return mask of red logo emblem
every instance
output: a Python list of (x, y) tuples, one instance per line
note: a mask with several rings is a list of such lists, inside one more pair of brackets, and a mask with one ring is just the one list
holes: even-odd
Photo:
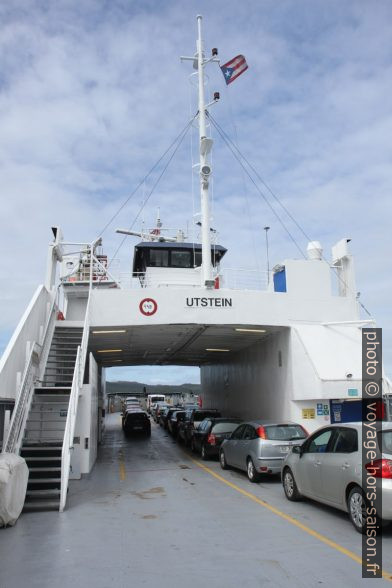
[(145, 298), (140, 302), (139, 307), (141, 313), (146, 316), (150, 316), (156, 313), (158, 307), (157, 303), (154, 299), (150, 298)]

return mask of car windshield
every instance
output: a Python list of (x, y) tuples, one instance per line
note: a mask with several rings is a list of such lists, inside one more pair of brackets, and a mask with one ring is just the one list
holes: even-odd
[(299, 439), (305, 439), (307, 435), (303, 428), (299, 425), (286, 425), (274, 425), (264, 426), (265, 431), (267, 439), (272, 440), (283, 441), (287, 441)]
[(381, 438), (381, 451), (383, 454), (387, 454), (392, 455), (392, 430), (384, 430), (379, 433), (379, 434)]
[(221, 422), (214, 425), (211, 432), (216, 433), (229, 433), (235, 430), (238, 426), (238, 422)]

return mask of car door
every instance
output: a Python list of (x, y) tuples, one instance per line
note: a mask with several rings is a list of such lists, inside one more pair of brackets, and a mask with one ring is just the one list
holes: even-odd
[(300, 488), (301, 493), (308, 496), (315, 497), (320, 497), (322, 485), (321, 474), (321, 467), (324, 461), (325, 455), (330, 452), (332, 440), (336, 434), (334, 428), (325, 428), (313, 434), (305, 443), (303, 447), (303, 451), (298, 461), (296, 469), (295, 477)]
[(194, 444), (195, 448), (199, 451), (201, 448), (202, 441), (205, 437), (205, 433), (212, 422), (208, 420), (204, 420), (194, 429), (193, 430), (193, 436)]
[(243, 424), (238, 427), (233, 432), (230, 438), (224, 443), (223, 448), (227, 464), (233, 466), (238, 466), (239, 460), (239, 453), (238, 446), (241, 441), (242, 436), (245, 430), (246, 425)]
[(252, 444), (253, 440), (257, 437), (255, 429), (253, 426), (249, 424), (245, 426), (244, 432), (241, 439), (239, 440), (237, 448), (238, 462), (238, 467), (245, 471), (247, 470), (247, 460), (248, 456), (252, 453)]
[(352, 456), (358, 452), (358, 433), (355, 428), (345, 427), (338, 427), (336, 432), (330, 452), (326, 453), (323, 457), (323, 462), (321, 468), (321, 486), (322, 490), (320, 496), (323, 499), (337, 506), (343, 507), (345, 503), (345, 490), (349, 482), (355, 480), (358, 476), (355, 472), (356, 460)]

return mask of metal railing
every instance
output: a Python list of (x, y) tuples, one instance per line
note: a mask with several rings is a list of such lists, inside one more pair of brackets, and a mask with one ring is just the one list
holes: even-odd
[(3, 446), (3, 452), (14, 453), (19, 454), (23, 438), (24, 431), (34, 393), (35, 386), (42, 373), (44, 372), (54, 329), (55, 320), (57, 308), (55, 295), (47, 319), (43, 336), (42, 345), (33, 342), (21, 381), (10, 424)]
[[(182, 271), (175, 268), (156, 268), (163, 271), (155, 274), (147, 272), (133, 273), (120, 273), (118, 280), (122, 287), (131, 289), (148, 288), (182, 287), (201, 288), (201, 274), (187, 270)], [(219, 288), (238, 290), (254, 290), (259, 291), (266, 290), (268, 286), (268, 276), (267, 272), (243, 268), (225, 268), (222, 272), (214, 276), (214, 278), (219, 278)]]
[(77, 353), (69, 402), (67, 417), (64, 433), (61, 464), (61, 483), (59, 511), (63, 513), (66, 503), (71, 463), (72, 452), (74, 447), (74, 436), (77, 413), (79, 396), (83, 383), (87, 355), (89, 332), (89, 314), (91, 295), (91, 285), (92, 277), (90, 274), (90, 291), (86, 311), (81, 344), (78, 348)]
[(40, 347), (35, 341), (32, 346), (22, 379), (16, 404), (13, 412), (9, 428), (3, 448), (3, 452), (19, 454), (25, 426), (30, 408), (34, 390), (34, 385), (36, 378), (37, 370), (39, 363)]

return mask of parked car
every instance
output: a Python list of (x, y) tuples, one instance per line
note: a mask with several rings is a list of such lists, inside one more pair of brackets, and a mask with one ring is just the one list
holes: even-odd
[(168, 403), (162, 402), (158, 402), (154, 404), (151, 409), (151, 414), (155, 422), (158, 423), (159, 417), (159, 411), (163, 408), (169, 405), (166, 404)]
[(212, 456), (217, 457), (219, 454), (219, 449), (224, 439), (229, 438), (231, 434), (238, 426), (241, 420), (237, 418), (222, 418), (208, 417), (201, 422), (198, 427), (193, 429), (191, 440), (191, 449), (195, 452), (200, 452), (203, 460), (205, 460)]
[(168, 406), (163, 410), (160, 412), (159, 423), (163, 428), (167, 430), (168, 428), (168, 422), (171, 416), (174, 412), (179, 410), (179, 407)]
[(173, 412), (168, 420), (168, 429), (171, 434), (174, 438), (176, 438), (178, 433), (178, 428), (179, 424), (185, 417), (185, 410), (178, 410), (178, 409), (174, 411)]
[(124, 433), (128, 436), (135, 434), (143, 434), (147, 436), (151, 436), (151, 426), (149, 418), (147, 412), (140, 410), (133, 410), (127, 411), (123, 420), (123, 427)]
[(219, 454), (220, 464), (223, 469), (232, 466), (247, 472), (248, 477), (251, 482), (258, 482), (261, 478), (261, 474), (280, 474), (283, 459), (294, 445), (301, 445), (308, 436), (307, 432), (301, 425), (294, 423), (272, 423), (261, 420), (255, 421), (242, 423), (231, 435), (229, 439), (224, 440), (221, 446)]
[(201, 409), (199, 407), (195, 408), (190, 408), (186, 410), (184, 420), (179, 423), (178, 432), (178, 439), (183, 442), (189, 446), (192, 435), (192, 431), (207, 417), (220, 417), (221, 415), (219, 411), (215, 409)]
[(325, 426), (319, 429), (308, 438), (301, 447), (295, 448), (286, 458), (282, 467), (282, 479), (284, 491), (287, 498), (292, 501), (300, 500), (304, 496), (347, 512), (354, 527), (358, 532), (363, 533), (365, 528), (366, 507), (368, 503), (362, 488), (362, 480), (363, 468), (376, 467), (375, 478), (382, 478), (382, 509), (381, 518), (386, 521), (392, 521), (392, 422), (382, 422), (382, 430), (378, 436), (378, 446), (383, 458), (372, 463), (362, 463), (362, 423), (348, 423)]

